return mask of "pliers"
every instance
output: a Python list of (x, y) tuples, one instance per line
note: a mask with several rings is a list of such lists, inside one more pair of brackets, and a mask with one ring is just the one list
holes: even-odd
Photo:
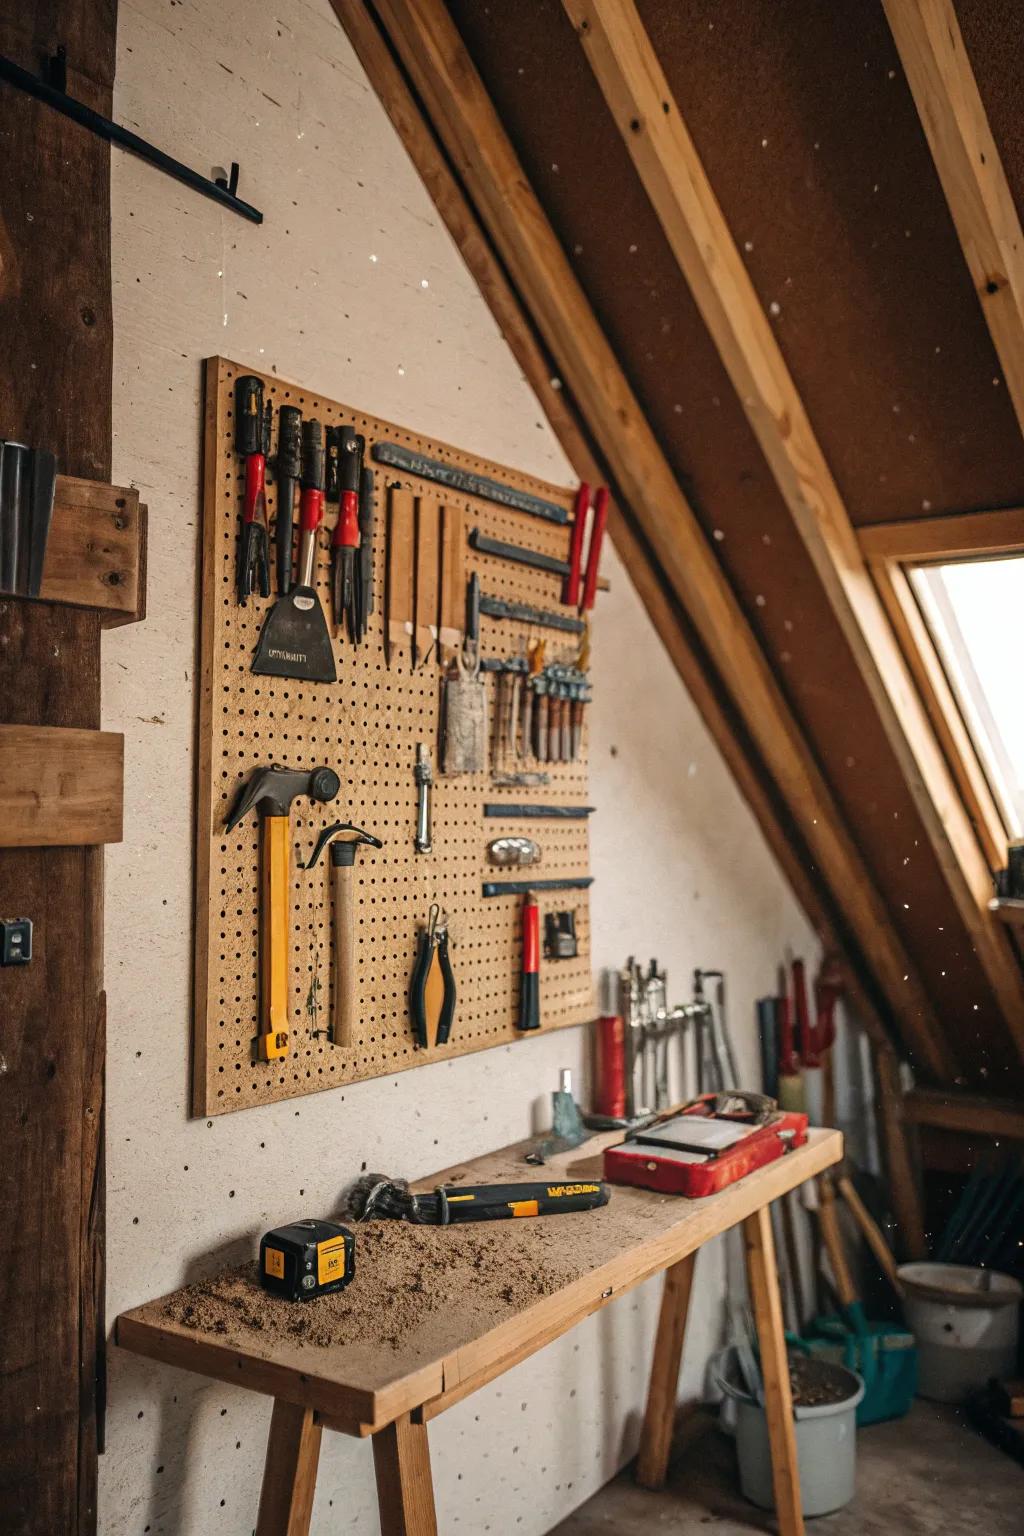
[(448, 917), (435, 902), (430, 908), (428, 926), (421, 930), (417, 955), (410, 982), (409, 1005), (413, 1035), (417, 1047), (426, 1048), (445, 1045), (449, 1040), (456, 1004), (456, 986), (448, 952)]

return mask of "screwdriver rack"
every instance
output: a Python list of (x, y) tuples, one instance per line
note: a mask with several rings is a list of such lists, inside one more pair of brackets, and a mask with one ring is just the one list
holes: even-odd
[[(384, 440), (572, 509), (573, 493), (435, 441), (222, 357), (206, 363), (201, 620), (201, 667), (196, 816), (196, 937), (193, 1113), (208, 1116), (295, 1097), (524, 1039), (515, 1029), (520, 969), (520, 899), (483, 897), (483, 882), (529, 878), (530, 870), (493, 868), (486, 860), (487, 842), (504, 833), (528, 831), (544, 849), (538, 881), (589, 875), (587, 819), (523, 823), (483, 817), (484, 803), (588, 804), (587, 721), (577, 761), (519, 766), (549, 772), (548, 786), (498, 789), (487, 772), (448, 778), (437, 772), (441, 669), (434, 656), (413, 671), (410, 647), (398, 647), (387, 667), (384, 650), (387, 487), (405, 487), (425, 503), (462, 509), (464, 528), (565, 559), (570, 529), (374, 462), (371, 445)], [(361, 647), (335, 636), (337, 684), (312, 684), (251, 674), (250, 663), (271, 600), (235, 601), (235, 570), (244, 470), (234, 451), (233, 386), (241, 373), (257, 373), (274, 408), (274, 444), (279, 406), (291, 403), (326, 426), (350, 424), (365, 437), (375, 483), (374, 611)], [(326, 807), (296, 799), (291, 817), (289, 1054), (280, 1061), (258, 1062), (258, 828), (252, 815), (227, 836), (223, 826), (239, 786), (255, 769), (275, 763), (306, 770), (329, 765), (342, 777), (341, 794)], [(356, 958), (360, 1012), (354, 1048), (336, 1047), (328, 1037), (333, 986), (329, 862), (302, 869), (324, 824), (348, 820), (379, 836), (385, 846), (363, 851), (358, 862)], [(434, 901), (447, 911), (458, 1002), (450, 1042), (431, 1051), (414, 1047), (406, 1000), (419, 931)], [(587, 890), (541, 892), (540, 913), (575, 909), (580, 953), (573, 959), (541, 962), (542, 1031), (583, 1023), (594, 1016)], [(478, 571), (484, 591), (513, 603), (558, 609), (561, 577), (466, 548), (466, 572)], [(480, 623), (484, 659), (525, 655), (528, 642), (543, 636), (551, 658), (572, 653), (576, 637), (486, 616)], [(435, 764), (432, 852), (416, 853), (416, 745), (426, 742)], [(317, 590), (329, 614), (329, 532), (320, 532), (315, 575)], [(270, 463), (267, 506), (273, 521), (277, 491)], [(306, 1008), (314, 982), (319, 983), (316, 1018)], [(485, 673), (493, 721), (496, 677)], [(337, 506), (327, 506), (327, 528), (333, 526)]]

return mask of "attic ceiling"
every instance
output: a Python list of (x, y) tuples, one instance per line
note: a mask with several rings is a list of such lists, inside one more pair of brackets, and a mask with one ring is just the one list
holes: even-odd
[[(777, 0), (637, 0), (641, 17), (855, 526), (1024, 502), (1024, 442), (880, 0)], [(1024, 1086), (1024, 1071), (857, 666), (560, 0), (519, 0), (516, 5), (449, 0), (447, 8), (540, 202), (679, 482), (684, 489), (780, 681), (934, 1007), (962, 1082), (1011, 1094)], [(957, 13), (1018, 207), (1024, 190), (1024, 138), (1016, 108), (1019, 16), (1012, 0), (958, 0)]]

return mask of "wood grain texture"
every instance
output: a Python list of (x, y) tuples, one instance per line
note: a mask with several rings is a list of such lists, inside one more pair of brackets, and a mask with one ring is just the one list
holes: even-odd
[(1001, 1140), (1024, 1141), (1024, 1103), (949, 1091), (916, 1089), (904, 1097), (904, 1112), (911, 1123), (952, 1131), (973, 1133)]
[(617, 492), (632, 511), (757, 748), (812, 856), (835, 891), (841, 890), (849, 923), (906, 1042), (928, 1071), (942, 1078), (956, 1070), (952, 1051), (937, 1032), (933, 1011), (841, 816), (751, 629), (679, 486), (545, 216), (446, 9), (434, 0), (378, 0), (376, 8), (484, 225), (594, 437), (601, 442)]
[(851, 1179), (842, 1172), (836, 1180), (836, 1186), (850, 1211), (852, 1216), (886, 1278), (898, 1295), (903, 1294), (897, 1272), (897, 1265), (883, 1233), (861, 1199)]
[(818, 1222), (823, 1246), (827, 1255), (836, 1296), (841, 1306), (848, 1307), (858, 1300), (843, 1241), (836, 1210), (835, 1192), (830, 1179), (826, 1176), (818, 1181)]
[[(712, 1238), (842, 1159), (842, 1138), (836, 1131), (812, 1131), (808, 1144), (711, 1197), (700, 1201), (672, 1200), (644, 1191), (618, 1187), (603, 1210), (586, 1214), (587, 1230), (601, 1234), (592, 1256), (572, 1251), (571, 1278), (524, 1310), (485, 1316), (465, 1303), (460, 1276), (453, 1274), (446, 1304), (417, 1324), (392, 1352), (369, 1343), (321, 1346), (314, 1351), (265, 1330), (227, 1339), (172, 1322), (162, 1299), (122, 1314), (117, 1323), (117, 1344), (151, 1358), (320, 1410), (333, 1424), (351, 1426), (349, 1432), (374, 1431), (406, 1412), (422, 1409), (424, 1421), (432, 1416), (431, 1404), (449, 1406), (644, 1280), (682, 1260)], [(432, 1188), (443, 1182), (488, 1182), (500, 1168), (507, 1172), (510, 1152), (520, 1161), (527, 1143), (434, 1173), (415, 1187)], [(559, 1155), (549, 1161), (550, 1177), (596, 1177), (602, 1148), (621, 1138), (614, 1132), (593, 1138), (574, 1152)], [(491, 1234), (497, 1266), (516, 1262), (516, 1223), (494, 1223)]]
[(679, 1372), (695, 1268), (696, 1256), (693, 1252), (666, 1271), (658, 1324), (654, 1347), (636, 1470), (637, 1483), (648, 1489), (660, 1489), (665, 1483), (676, 1414)]
[(373, 1451), (380, 1519), (381, 1536), (438, 1536), (426, 1425), (413, 1420), (407, 1413), (373, 1435)]
[(765, 1407), (771, 1451), (774, 1500), (780, 1536), (801, 1536), (804, 1531), (789, 1371), (770, 1216), (767, 1208), (761, 1208), (744, 1222), (744, 1233), (749, 1287), (757, 1329), (765, 1397)]
[[(801, 833), (715, 673), (678, 598), (668, 582), (627, 503), (614, 497), (609, 508), (609, 534), (655, 629), (796, 896), (827, 950), (845, 955), (851, 1001), (870, 1036), (877, 1041), (886, 1038), (877, 989), (838, 900), (803, 843)], [(555, 387), (553, 364), (493, 248), (369, 10), (360, 0), (332, 0), (333, 7), (417, 170), (579, 479), (593, 485), (612, 480), (611, 471), (595, 451), (569, 390)]]
[[(889, 742), (957, 908), (1022, 1060), (1024, 1056), (1024, 980), (1017, 958), (986, 912), (991, 874), (968, 813), (861, 554), (854, 528), (766, 314), (728, 227), (633, 0), (563, 0), (610, 111), (710, 333), (814, 568)], [(942, 1035), (933, 1024), (933, 1047), (942, 1050)]]
[(321, 1438), (321, 1426), (316, 1422), (313, 1411), (284, 1401), (274, 1402), (263, 1476), (255, 1536), (307, 1536), (312, 1514)]
[(48, 539), (40, 593), (41, 601), (64, 603), (101, 610), (104, 628), (143, 618), (146, 524), (146, 509), (140, 506), (137, 490), (61, 475), (57, 478), (52, 525)]
[(122, 838), (123, 804), (123, 737), (115, 733), (38, 726), (0, 725), (0, 847), (72, 847), (119, 842)]
[[(0, 1501), (6, 1525), (21, 1536), (90, 1535), (96, 1530), (97, 1445), (102, 1410), (104, 1331), (102, 1306), (104, 1253), (103, 1114), (105, 1043), (102, 983), (103, 856), (99, 847), (0, 850), (0, 881), (5, 909), (34, 918), (34, 963), (4, 976), (0, 1029), (7, 1143), (0, 1174), (0, 1211), (11, 1240), (0, 1286), (4, 1323), (0, 1346)], [(52, 111), (6, 87), (0, 94), (0, 273), (0, 415), (6, 436), (54, 450), (61, 473), (107, 482), (111, 472), (111, 355), (109, 147)], [(98, 615), (84, 610), (0, 601), (0, 691), (4, 724), (94, 730), (100, 725)], [(109, 115), (115, 56), (116, 0), (46, 0), (37, 6), (6, 7), (0, 17), (0, 51), (33, 71), (61, 40), (72, 44), (68, 89), (95, 109)], [(68, 219), (70, 200), (87, 215)]]
[[(330, 687), (251, 674), (251, 657), (269, 605), (255, 599), (242, 609), (233, 600), (242, 469), (232, 443), (233, 380), (241, 365), (214, 358), (207, 365), (205, 440), (197, 842), (194, 1093), (195, 1112), (210, 1115), (316, 1091), (521, 1039), (514, 1025), (521, 923), (516, 900), (483, 898), (488, 869), (481, 807), (492, 791), (487, 774), (436, 777), (433, 789), (434, 849), (428, 856), (414, 853), (417, 788), (413, 773), (416, 743), (438, 739), (441, 677), (436, 647), (413, 671), (409, 644), (392, 645), (389, 667), (384, 650), (384, 604), (377, 602), (362, 646), (334, 638), (339, 681)], [(329, 765), (341, 775), (341, 794), (325, 808), (300, 798), (293, 807), (289, 835), (295, 847), (288, 933), (289, 1055), (276, 1062), (256, 1061), (258, 872), (256, 816), (250, 816), (227, 837), (223, 828), (238, 787), (255, 769), (280, 758), (284, 741), (292, 767)], [(356, 1017), (349, 1050), (336, 1047), (326, 1036), (332, 963), (330, 859), (299, 872), (322, 825), (342, 819), (381, 837), (382, 849), (363, 848), (354, 871)], [(406, 1003), (418, 930), (439, 898), (447, 908), (458, 1004), (449, 1044), (424, 1050), (415, 1048)], [(353, 425), (366, 439), (369, 465), (374, 441), (387, 440), (513, 484), (569, 507), (573, 493), (449, 447), (266, 374), (265, 395), (275, 404), (287, 392), (308, 418)], [(567, 1027), (595, 1017), (586, 893), (574, 902), (580, 943), (577, 958), (542, 968), (541, 999), (544, 1028)], [(461, 508), (465, 526), (479, 526), (496, 538), (564, 554), (568, 530), (508, 508), (453, 492), (444, 501)], [(542, 608), (557, 605), (561, 578), (473, 552), (471, 563), (486, 591)], [(590, 850), (585, 820), (547, 825), (541, 840), (551, 878), (587, 876)], [(415, 568), (415, 541), (411, 520), (394, 516), (425, 488), (421, 482), (377, 468), (377, 480), (390, 484), (390, 551)], [(587, 803), (587, 724), (580, 759), (548, 766), (550, 782), (529, 797), (550, 804)], [(529, 624), (488, 621), (481, 637), (485, 657), (517, 655), (532, 633)], [(440, 549), (438, 503), (427, 494), (422, 503), (433, 508), (431, 610), (436, 630)], [(329, 541), (320, 538), (315, 578), (323, 599), (329, 592)], [(382, 586), (388, 561), (383, 520), (378, 520), (374, 580)], [(565, 659), (577, 649), (572, 638), (547, 654)], [(557, 890), (541, 897), (545, 911), (565, 904)]]
[(1024, 428), (1024, 237), (1021, 225), (951, 0), (883, 0), (883, 5), (958, 235), (966, 262), (1001, 364), (1019, 424)]
[(909, 1135), (898, 1061), (890, 1050), (874, 1048), (872, 1054), (876, 1085), (876, 1104), (879, 1128), (889, 1185), (889, 1196), (900, 1229), (906, 1260), (919, 1260), (927, 1257), (928, 1251), (919, 1179)]

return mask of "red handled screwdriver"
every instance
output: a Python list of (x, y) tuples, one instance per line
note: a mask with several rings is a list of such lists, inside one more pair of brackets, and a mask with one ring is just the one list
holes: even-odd
[(350, 639), (356, 639), (355, 588), (355, 553), (360, 544), (359, 511), (359, 495), (364, 439), (349, 428), (342, 428), (338, 471), (339, 493), (339, 514), (332, 541), (332, 602), (334, 622), (339, 629), (347, 616)]
[(235, 450), (245, 461), (245, 486), (243, 506), (243, 523), (239, 548), (237, 575), (237, 600), (242, 606), (256, 588), (264, 599), (269, 596), (268, 529), (265, 486), (266, 462), (269, 446), (272, 406), (264, 407), (263, 382), (254, 375), (237, 378), (235, 389)]

